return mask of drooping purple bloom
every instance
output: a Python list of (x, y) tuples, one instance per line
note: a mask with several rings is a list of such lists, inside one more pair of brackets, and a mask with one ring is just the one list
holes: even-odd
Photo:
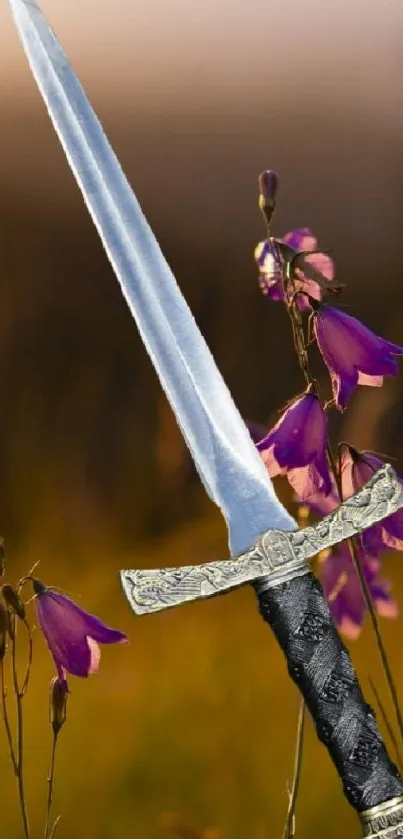
[[(270, 241), (264, 240), (258, 244), (255, 250), (255, 257), (259, 270), (259, 284), (262, 292), (272, 300), (287, 302), (284, 286), (283, 277), (284, 263), (274, 254)], [(329, 282), (334, 276), (334, 264), (331, 258), (322, 252), (310, 253), (317, 250), (317, 240), (308, 228), (297, 228), (287, 233), (280, 240), (298, 252), (307, 252), (306, 261), (313, 265)], [(316, 300), (320, 300), (322, 295), (319, 285), (304, 275), (303, 271), (299, 267), (295, 269), (294, 290), (301, 292), (297, 300), (300, 309), (306, 309), (310, 308), (307, 295)]]
[(348, 400), (357, 385), (382, 386), (384, 375), (396, 376), (398, 370), (395, 356), (403, 354), (403, 347), (395, 344), (379, 337), (357, 319), (336, 308), (329, 306), (321, 306), (313, 313), (313, 326), (319, 349), (330, 374), (335, 402), (339, 410), (344, 410)]
[[(378, 469), (384, 465), (384, 461), (372, 453), (366, 452), (360, 452), (351, 446), (344, 444), (340, 447), (341, 478), (343, 498), (347, 499), (368, 481)], [(398, 511), (365, 531), (362, 537), (365, 550), (373, 555), (382, 550), (388, 549), (403, 550), (403, 509)], [(403, 478), (399, 478), (401, 482), (403, 486)]]
[(327, 419), (318, 397), (309, 390), (290, 404), (277, 423), (257, 445), (271, 477), (285, 475), (301, 502), (318, 492), (329, 493), (331, 489), (331, 480), (326, 455), (327, 433)]
[(51, 588), (47, 587), (37, 579), (33, 578), (33, 588), (36, 596), (35, 601), (38, 621), (54, 661), (59, 679), (68, 691), (67, 678), (67, 673), (76, 676), (86, 677), (98, 670), (100, 659), (100, 654), (99, 644), (124, 643), (128, 641), (127, 636), (121, 632), (107, 626), (96, 617), (86, 612), (66, 596), (58, 593)]
[[(323, 585), (324, 593), (336, 624), (342, 634), (351, 639), (357, 638), (360, 633), (366, 612), (366, 606), (362, 592), (360, 582), (352, 561), (347, 543), (343, 542), (331, 550), (320, 562), (319, 574)], [(363, 550), (358, 549), (358, 558), (377, 613), (382, 616), (390, 618), (396, 618), (398, 611), (396, 601), (389, 595), (389, 583), (377, 580), (380, 566), (379, 560), (367, 556)]]
[[(366, 612), (366, 606), (362, 592), (360, 582), (351, 558), (348, 543), (344, 541), (329, 551), (325, 551), (319, 557), (319, 575), (321, 579), (325, 595), (334, 619), (341, 633), (352, 639), (356, 638), (360, 633)], [(368, 554), (361, 544), (358, 548), (358, 558), (376, 610), (379, 615), (391, 618), (396, 618), (398, 611), (396, 602), (389, 594), (390, 583), (379, 581), (380, 559)], [(335, 493), (331, 491), (329, 495), (318, 494), (308, 499), (306, 503), (314, 512), (322, 517), (333, 511), (340, 503)]]

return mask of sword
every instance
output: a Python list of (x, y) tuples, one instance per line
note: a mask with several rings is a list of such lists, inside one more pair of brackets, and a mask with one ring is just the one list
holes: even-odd
[(403, 784), (386, 751), (372, 710), (365, 702), (348, 653), (338, 635), (318, 581), (309, 570), (307, 560), (324, 545), (330, 545), (360, 531), (403, 506), (402, 492), (391, 467), (381, 469), (361, 491), (319, 524), (301, 531), (275, 495), (270, 478), (134, 195), (75, 74), (54, 34), (34, 0), (9, 0), (14, 20), (29, 62), (55, 128), (149, 354), (163, 386), (208, 494), (221, 510), (228, 526), (231, 560), (202, 566), (154, 571), (121, 571), (122, 586), (134, 610), (145, 612), (218, 593), (248, 582), (254, 584), (262, 617), (270, 625), (286, 657), (289, 673), (301, 691), (313, 718), (319, 738), (327, 748), (342, 781), (344, 793), (361, 818), (364, 837), (392, 839), (403, 836)]

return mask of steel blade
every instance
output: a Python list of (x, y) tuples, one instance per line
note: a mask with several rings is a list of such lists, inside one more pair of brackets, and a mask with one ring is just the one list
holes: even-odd
[(297, 525), (277, 498), (268, 474), (167, 263), (83, 89), (57, 39), (36, 3), (31, 0), (9, 0), (14, 20), (31, 68), (55, 128), (133, 316), (208, 493), (222, 511), (229, 530), (231, 553), (240, 553), (252, 543), (258, 534), (270, 527), (292, 530)]
[(264, 589), (281, 584), (287, 578), (299, 576), (308, 571), (308, 560), (315, 556), (321, 551), (355, 535), (393, 514), (403, 507), (403, 485), (390, 465), (385, 463), (364, 486), (329, 515), (312, 526), (287, 533), (271, 529), (261, 536), (251, 548), (239, 557), (196, 565), (156, 569), (128, 569), (121, 572), (121, 581), (133, 610), (139, 615), (158, 611), (190, 602), (215, 596), (247, 584), (264, 580)]

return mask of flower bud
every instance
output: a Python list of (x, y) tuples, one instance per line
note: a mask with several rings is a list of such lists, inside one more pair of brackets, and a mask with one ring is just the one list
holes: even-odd
[(4, 584), (1, 589), (3, 598), (6, 603), (10, 608), (20, 619), (25, 620), (26, 614), (24, 605), (19, 595), (15, 589), (9, 584)]
[(4, 605), (0, 600), (0, 661), (3, 660), (6, 652), (7, 644), (7, 639), (9, 626), (9, 622), (8, 611)]
[(261, 209), (269, 208), (274, 211), (276, 200), (276, 195), (278, 187), (278, 178), (275, 172), (271, 170), (267, 170), (260, 174), (258, 180), (260, 195), (259, 201)]
[(11, 640), (14, 641), (15, 639), (14, 624), (13, 613), (12, 612), (8, 607), (7, 612), (8, 630), (8, 634)]
[(64, 685), (58, 677), (54, 677), (50, 684), (50, 720), (55, 737), (59, 732), (66, 720), (66, 714), (68, 694), (65, 683)]
[(40, 596), (45, 592), (47, 588), (39, 579), (35, 578), (31, 578), (32, 582), (33, 591), (36, 596)]

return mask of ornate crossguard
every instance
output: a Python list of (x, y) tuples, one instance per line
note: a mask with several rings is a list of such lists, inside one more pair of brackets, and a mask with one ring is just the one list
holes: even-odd
[(249, 550), (234, 558), (198, 565), (151, 570), (125, 570), (121, 572), (121, 583), (132, 607), (139, 616), (197, 600), (212, 597), (251, 583), (255, 586), (262, 616), (270, 625), (285, 654), (290, 675), (302, 692), (314, 719), (318, 736), (327, 748), (343, 781), (345, 794), (352, 806), (359, 810), (365, 837), (392, 839), (403, 836), (403, 787), (395, 766), (390, 762), (380, 736), (372, 709), (365, 703), (350, 658), (335, 629), (318, 581), (309, 571), (309, 560), (321, 551), (357, 534), (403, 507), (403, 487), (391, 467), (385, 464), (360, 490), (314, 526), (295, 531), (267, 530)]
[(196, 600), (213, 597), (244, 585), (254, 583), (260, 593), (308, 573), (309, 569), (308, 560), (324, 550), (363, 531), (368, 527), (394, 513), (403, 506), (403, 488), (391, 466), (385, 465), (356, 493), (330, 514), (313, 526), (294, 531), (285, 531), (270, 529), (260, 536), (249, 550), (234, 558), (202, 564), (153, 570), (125, 570), (121, 572), (122, 585), (134, 611), (139, 615), (155, 612)]
[(348, 653), (339, 637), (318, 581), (309, 571), (306, 560), (316, 552), (362, 530), (403, 506), (402, 489), (392, 470), (386, 466), (362, 491), (317, 525), (296, 533), (294, 522), (274, 493), (270, 478), (163, 255), (80, 84), (59, 43), (34, 0), (9, 0), (19, 35), (53, 123), (147, 349), (209, 495), (220, 508), (228, 526), (232, 560), (186, 569), (172, 569), (156, 572), (123, 571), (123, 587), (134, 609), (141, 613), (215, 594), (251, 581), (256, 589), (261, 615), (270, 626), (284, 652), (291, 677), (301, 690), (315, 723), (318, 736), (329, 751), (341, 779), (346, 797), (360, 815), (365, 836), (380, 839), (403, 837), (403, 785), (395, 766), (389, 759), (371, 708), (365, 703)]

